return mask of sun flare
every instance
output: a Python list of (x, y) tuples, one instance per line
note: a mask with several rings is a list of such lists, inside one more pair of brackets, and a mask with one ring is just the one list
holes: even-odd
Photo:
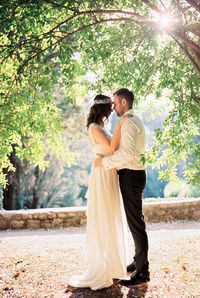
[(166, 30), (171, 28), (174, 22), (173, 18), (169, 15), (168, 14), (164, 14), (162, 15), (161, 15), (159, 20), (159, 24), (162, 29)]

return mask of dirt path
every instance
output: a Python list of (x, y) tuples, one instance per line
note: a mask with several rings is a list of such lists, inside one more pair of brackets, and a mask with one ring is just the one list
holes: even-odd
[[(200, 222), (192, 222), (182, 221), (180, 222), (148, 224), (147, 229), (149, 237), (149, 244), (150, 248), (149, 253), (151, 280), (148, 284), (144, 284), (139, 286), (123, 287), (119, 285), (116, 280), (112, 287), (94, 292), (88, 289), (75, 289), (68, 287), (68, 280), (71, 275), (82, 273), (86, 268), (87, 264), (84, 256), (85, 252), (84, 248), (85, 240), (85, 228), (68, 228), (49, 230), (40, 230), (0, 231), (0, 297), (65, 297), (146, 297), (188, 297), (192, 298), (196, 297), (200, 297)], [(129, 233), (128, 241), (130, 258), (133, 247), (133, 243)]]

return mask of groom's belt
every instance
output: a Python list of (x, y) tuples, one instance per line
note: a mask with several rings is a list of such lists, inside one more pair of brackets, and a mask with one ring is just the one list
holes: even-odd
[(125, 169), (121, 169), (117, 171), (118, 175), (124, 174), (128, 173), (126, 174), (130, 173), (137, 174), (142, 174), (146, 171), (144, 170), (135, 170), (129, 169), (123, 168)]

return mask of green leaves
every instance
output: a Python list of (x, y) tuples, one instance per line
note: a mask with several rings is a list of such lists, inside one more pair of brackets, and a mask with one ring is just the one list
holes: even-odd
[[(164, 105), (156, 110), (155, 114), (167, 109), (169, 113), (162, 127), (155, 130), (156, 146), (150, 149), (150, 154), (147, 159), (152, 162), (158, 156), (156, 163), (159, 167), (166, 163), (172, 169), (160, 175), (175, 175), (175, 166), (181, 156), (186, 162), (192, 155), (191, 169), (196, 169), (191, 177), (187, 171), (187, 178), (196, 180), (196, 172), (199, 166), (198, 161), (197, 146), (192, 146), (193, 136), (198, 135), (199, 117), (200, 79), (198, 75), (198, 28), (199, 18), (198, 13), (189, 7), (184, 11), (184, 1), (180, 3), (180, 7), (176, 6), (172, 0), (168, 2), (168, 11), (179, 20), (179, 24), (171, 29), (160, 30), (158, 20), (160, 16), (158, 11), (166, 12), (160, 2), (155, 2), (157, 13), (142, 1), (122, 0), (113, 1), (109, 0), (99, 1), (63, 1), (47, 3), (41, 0), (28, 2), (13, 0), (9, 2), (1, 2), (0, 9), (2, 16), (0, 23), (1, 29), (0, 42), (1, 62), (0, 83), (1, 103), (0, 126), (0, 137), (2, 141), (2, 153), (3, 167), (9, 166), (9, 155), (12, 150), (11, 144), (16, 136), (17, 152), (21, 159), (28, 158), (35, 164), (45, 165), (43, 147), (47, 144), (71, 163), (72, 155), (64, 150), (61, 139), (60, 113), (55, 104), (53, 93), (55, 84), (60, 83), (66, 95), (67, 103), (81, 102), (82, 98), (92, 90), (111, 93), (115, 89), (126, 87), (133, 89), (137, 103), (142, 102), (144, 108), (147, 97), (152, 96), (157, 103), (161, 98), (166, 97), (166, 101), (170, 102), (170, 108)], [(116, 20), (93, 26), (90, 25), (108, 19)], [(88, 80), (87, 76), (88, 72), (95, 74), (93, 80)], [(102, 11), (108, 9), (121, 11), (117, 13)], [(195, 53), (192, 49), (191, 45), (195, 46)], [(5, 137), (10, 141), (7, 143)]]

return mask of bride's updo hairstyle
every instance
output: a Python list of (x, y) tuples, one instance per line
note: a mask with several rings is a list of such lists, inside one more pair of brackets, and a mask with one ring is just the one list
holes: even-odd
[(90, 109), (89, 114), (87, 120), (87, 129), (91, 123), (96, 123), (102, 126), (104, 125), (104, 121), (108, 119), (110, 115), (112, 110), (112, 106), (111, 104), (112, 102), (110, 97), (101, 94), (97, 95), (96, 95), (94, 99), (94, 103)]

